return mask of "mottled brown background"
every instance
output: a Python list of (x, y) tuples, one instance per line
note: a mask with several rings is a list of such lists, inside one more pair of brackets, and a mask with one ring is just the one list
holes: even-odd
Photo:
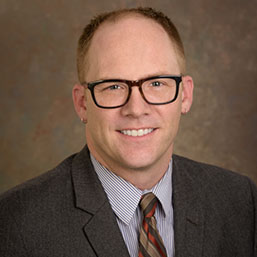
[(188, 71), (195, 79), (195, 94), (193, 107), (190, 113), (182, 118), (181, 128), (177, 139), (175, 152), (195, 159), (228, 168), (249, 176), (257, 183), (257, 138), (256, 134), (257, 116), (257, 42), (257, 0), (155, 0), (143, 1), (115, 0), (111, 1), (81, 0), (0, 0), (0, 76), (1, 82), (0, 105), (0, 159), (0, 192), (52, 168), (67, 156), (81, 149), (85, 142), (83, 128), (74, 111), (71, 96), (72, 85), (77, 82), (75, 58), (77, 40), (82, 29), (92, 16), (99, 12), (120, 7), (151, 6), (166, 12), (173, 20), (179, 29), (185, 45), (188, 62)]

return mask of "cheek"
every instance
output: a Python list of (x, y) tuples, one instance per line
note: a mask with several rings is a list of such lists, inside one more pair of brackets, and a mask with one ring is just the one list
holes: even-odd
[(162, 113), (162, 117), (165, 124), (169, 131), (167, 132), (174, 134), (175, 131), (175, 134), (178, 128), (179, 123), (181, 114), (181, 101), (178, 101), (176, 104), (172, 105), (172, 102), (170, 108), (164, 109), (166, 110)]
[(92, 134), (102, 134), (98, 136), (104, 137), (107, 133), (108, 134), (110, 130), (114, 129), (114, 125), (116, 118), (114, 117), (118, 116), (111, 110), (98, 108), (98, 107), (93, 105), (89, 105), (87, 111), (87, 115), (88, 123), (87, 125), (90, 130)]

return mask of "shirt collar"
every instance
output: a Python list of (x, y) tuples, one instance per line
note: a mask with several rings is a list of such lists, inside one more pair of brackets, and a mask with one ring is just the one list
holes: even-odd
[(94, 168), (103, 187), (107, 195), (109, 201), (114, 212), (118, 217), (121, 220), (128, 225), (137, 208), (142, 195), (146, 193), (151, 192), (155, 194), (161, 204), (165, 216), (169, 214), (171, 208), (172, 200), (172, 160), (170, 161), (169, 166), (165, 174), (162, 178), (152, 189), (143, 191), (137, 188), (133, 185), (119, 176), (110, 171), (99, 163), (92, 154), (90, 154), (91, 160), (93, 164)]

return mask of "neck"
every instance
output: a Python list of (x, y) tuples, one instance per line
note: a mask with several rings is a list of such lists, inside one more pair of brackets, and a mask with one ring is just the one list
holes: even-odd
[(148, 190), (152, 188), (159, 182), (166, 172), (168, 168), (168, 164), (162, 169), (161, 173), (159, 169), (158, 174), (157, 171), (150, 172), (152, 171), (142, 172), (133, 172), (129, 174), (124, 174), (123, 178), (132, 184), (139, 189), (143, 191), (144, 190)]
[(147, 190), (153, 188), (161, 179), (165, 174), (168, 168), (172, 154), (172, 152), (161, 158), (154, 163), (148, 166), (137, 168), (131, 168), (120, 165), (117, 163), (113, 163), (111, 164), (102, 159), (101, 156), (94, 151), (90, 151), (94, 157), (99, 163), (110, 171), (117, 175), (121, 177), (136, 187), (141, 190)]

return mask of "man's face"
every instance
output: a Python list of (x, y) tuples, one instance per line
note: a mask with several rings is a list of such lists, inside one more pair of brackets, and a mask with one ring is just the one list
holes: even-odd
[[(176, 101), (172, 103), (164, 105), (151, 105), (145, 102), (140, 93), (138, 87), (133, 87), (129, 102), (125, 106), (114, 109), (102, 109), (96, 106), (93, 101), (89, 90), (85, 89), (85, 97), (83, 98), (84, 108), (80, 113), (83, 117), (87, 119), (86, 132), (86, 141), (91, 152), (98, 161), (111, 170), (119, 174), (126, 170), (132, 170), (136, 171), (157, 168), (164, 163), (168, 163), (172, 154), (174, 139), (178, 129), (181, 111), (183, 107), (183, 100), (182, 85), (180, 85), (180, 90), (179, 95)], [(103, 79), (121, 79), (136, 80), (156, 75), (180, 75), (180, 69), (178, 65), (177, 56), (170, 40), (167, 34), (160, 25), (153, 21), (139, 16), (129, 16), (121, 19), (115, 22), (107, 22), (98, 29), (92, 40), (87, 59), (88, 68), (87, 68), (85, 81), (90, 82)], [(142, 136), (125, 135), (124, 131), (134, 131), (132, 134), (137, 134), (135, 131), (145, 132)]]

